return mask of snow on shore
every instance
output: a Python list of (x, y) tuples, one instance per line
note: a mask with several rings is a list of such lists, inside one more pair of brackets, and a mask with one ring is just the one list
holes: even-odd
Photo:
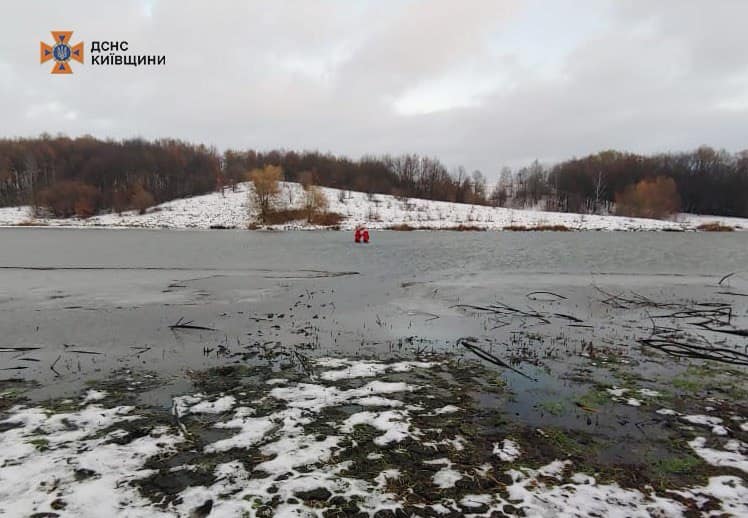
[[(461, 226), (476, 227), (488, 230), (498, 230), (513, 226), (532, 227), (550, 225), (561, 225), (574, 230), (693, 230), (703, 223), (715, 222), (738, 229), (748, 229), (748, 219), (681, 214), (673, 221), (499, 208), (410, 198), (398, 198), (388, 195), (377, 194), (369, 196), (365, 193), (323, 188), (329, 204), (328, 210), (345, 216), (340, 229), (349, 230), (362, 223), (373, 229), (384, 229), (402, 224), (419, 229), (446, 229)], [(33, 225), (76, 227), (119, 227), (193, 229), (207, 229), (212, 227), (245, 228), (255, 215), (249, 208), (248, 193), (249, 183), (239, 184), (237, 191), (226, 190), (223, 194), (215, 193), (170, 201), (152, 208), (145, 214), (141, 215), (131, 211), (120, 214), (105, 214), (86, 219), (33, 218), (30, 207), (14, 207), (0, 208), (0, 226)], [(282, 183), (280, 201), (290, 207), (299, 207), (303, 201), (303, 190), (298, 183)], [(316, 228), (300, 221), (274, 227), (281, 230)]]
[[(286, 381), (252, 402), (251, 408), (231, 396), (198, 394), (176, 397), (176, 425), (193, 414), (218, 411), (214, 428), (237, 432), (206, 446), (202, 454), (174, 424), (150, 423), (134, 407), (106, 404), (108, 393), (94, 390), (56, 411), (41, 407), (14, 406), (0, 422), (0, 515), (80, 517), (117, 516), (269, 516), (322, 516), (325, 510), (337, 513), (352, 501), (364, 515), (403, 509), (405, 502), (386, 481), (401, 478), (429, 477), (431, 482), (420, 481), (422, 490), (433, 488), (428, 499), (416, 505), (425, 511), (467, 516), (491, 516), (509, 509), (530, 516), (624, 516), (745, 515), (748, 511), (748, 489), (740, 476), (728, 473), (709, 477), (705, 485), (655, 492), (652, 487), (626, 488), (614, 483), (600, 483), (590, 474), (578, 472), (571, 460), (554, 460), (539, 468), (522, 467), (523, 451), (509, 438), (493, 448), (502, 461), (475, 467), (458, 454), (463, 448), (444, 449), (410, 463), (398, 454), (399, 442), (427, 433), (443, 435), (441, 429), (418, 429), (411, 421), (427, 409), (400, 400), (402, 410), (390, 410), (386, 404), (375, 410), (333, 412), (344, 407), (351, 410), (361, 397), (385, 395), (396, 399), (427, 387), (399, 382), (370, 381), (359, 388), (343, 388), (333, 385)], [(375, 378), (384, 371), (399, 372), (436, 368), (437, 364), (405, 362), (386, 364), (377, 361), (320, 359), (314, 363), (323, 370), (319, 379)], [(706, 439), (698, 437), (688, 444), (710, 465), (745, 470), (745, 444), (732, 439), (719, 450), (705, 447)], [(192, 479), (185, 475), (185, 483), (171, 499), (148, 498), (149, 477), (166, 481), (171, 473), (199, 473), (202, 463), (216, 462), (214, 471)], [(374, 428), (373, 443), (379, 454), (366, 459), (401, 459), (394, 469), (387, 461), (369, 465), (376, 477), (362, 476), (353, 466), (357, 448), (364, 447), (367, 438), (354, 430), (361, 423)], [(456, 484), (482, 477), (486, 482), (471, 486), (469, 495)], [(500, 489), (490, 482), (504, 473), (511, 481)], [(190, 454), (184, 457), (186, 464), (176, 464), (179, 447)], [(340, 365), (350, 369), (348, 376), (340, 376)]]

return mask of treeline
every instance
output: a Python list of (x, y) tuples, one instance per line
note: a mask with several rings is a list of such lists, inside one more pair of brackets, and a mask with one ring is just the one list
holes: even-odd
[(394, 157), (386, 155), (380, 157), (366, 156), (358, 160), (316, 152), (273, 151), (265, 152), (228, 150), (224, 155), (223, 168), (226, 184), (232, 185), (245, 180), (247, 171), (273, 166), (281, 167), (285, 181), (301, 182), (302, 177), (311, 174), (313, 183), (321, 186), (370, 193), (390, 194), (403, 197), (414, 197), (463, 203), (487, 203), (486, 181), (480, 170), (469, 174), (461, 167), (451, 173), (438, 159), (413, 154)]
[(117, 141), (104, 141), (88, 137), (72, 139), (64, 137), (43, 136), (35, 139), (0, 139), (0, 206), (31, 204), (42, 209), (47, 209), (57, 216), (88, 216), (104, 210), (122, 211), (129, 209), (140, 209), (172, 199), (210, 192), (216, 189), (216, 183), (220, 176), (221, 160), (215, 150), (203, 146), (167, 139), (150, 142), (140, 139)]
[[(634, 199), (640, 197), (660, 198), (663, 212), (677, 211), (725, 216), (748, 217), (748, 150), (734, 154), (705, 147), (689, 152), (660, 154), (648, 156), (612, 151), (607, 151), (581, 158), (577, 158), (546, 167), (537, 162), (514, 171), (505, 168), (490, 196), (492, 203), (499, 205), (527, 206), (540, 204), (548, 210), (589, 213), (622, 212), (645, 201)], [(635, 210), (630, 214), (637, 215)]]
[(600, 213), (656, 214), (660, 217), (677, 210), (705, 214), (748, 217), (748, 152), (733, 154), (704, 147), (691, 152), (645, 156), (614, 151), (608, 151), (547, 166), (536, 162), (514, 170), (503, 168), (496, 186), (488, 193), (484, 176), (479, 170), (469, 173), (460, 167), (450, 170), (437, 159), (413, 154), (398, 156), (366, 156), (356, 160), (331, 154), (277, 150), (267, 152), (229, 150), (221, 155), (211, 148), (170, 139), (151, 141), (140, 140), (106, 141), (88, 137), (74, 139), (44, 135), (33, 139), (0, 139), (0, 206), (29, 204), (58, 216), (86, 216), (103, 211), (145, 210), (149, 206), (173, 199), (207, 193), (218, 189), (231, 188), (248, 179), (248, 172), (270, 166), (280, 167), (285, 181), (300, 181), (340, 189), (455, 202), (521, 207), (533, 206), (558, 211)]
[(143, 140), (103, 141), (90, 137), (78, 138), (45, 136), (33, 139), (0, 139), (0, 206), (29, 205), (59, 217), (88, 216), (104, 211), (144, 210), (149, 206), (173, 199), (203, 194), (225, 187), (231, 188), (248, 179), (248, 171), (278, 165), (283, 171), (285, 181), (297, 181), (310, 175), (314, 184), (342, 189), (468, 203), (486, 203), (486, 181), (478, 170), (470, 175), (460, 168), (453, 174), (437, 159), (412, 155), (397, 157), (365, 157), (358, 160), (315, 152), (272, 151), (266, 152), (228, 150), (221, 156), (213, 149), (176, 140)]

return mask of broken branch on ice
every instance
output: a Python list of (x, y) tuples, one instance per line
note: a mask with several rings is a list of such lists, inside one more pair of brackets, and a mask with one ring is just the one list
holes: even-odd
[(206, 326), (196, 325), (192, 323), (194, 321), (183, 321), (183, 317), (180, 317), (178, 321), (174, 324), (170, 325), (169, 328), (173, 330), (176, 329), (189, 329), (198, 330), (215, 331), (215, 328), (211, 328)]
[(510, 370), (524, 377), (533, 381), (538, 381), (535, 379), (505, 362), (503, 360), (488, 352), (471, 342), (471, 338), (461, 338), (456, 342), (471, 351), (477, 356), (493, 364)]

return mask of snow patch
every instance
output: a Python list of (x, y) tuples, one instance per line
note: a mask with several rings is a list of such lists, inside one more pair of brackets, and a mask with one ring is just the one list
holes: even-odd
[(391, 410), (382, 412), (372, 412), (366, 411), (353, 414), (345, 420), (341, 428), (344, 433), (352, 433), (354, 426), (366, 424), (373, 427), (380, 431), (386, 432), (384, 434), (375, 438), (373, 442), (379, 446), (385, 446), (393, 442), (400, 442), (409, 436), (413, 435), (410, 430), (410, 420), (404, 412), (396, 410)]
[(202, 413), (211, 414), (217, 414), (226, 412), (232, 409), (236, 402), (234, 397), (229, 395), (220, 398), (214, 401), (203, 401), (192, 406), (187, 410), (189, 413), (196, 414)]
[(440, 408), (433, 411), (433, 415), (451, 414), (457, 412), (461, 409), (453, 405), (447, 405), (445, 406)]
[[(706, 439), (703, 437), (697, 437), (688, 443), (691, 448), (705, 461), (711, 465), (723, 467), (729, 467), (741, 470), (748, 473), (748, 457), (740, 452), (733, 449), (732, 451), (718, 450), (706, 447)], [(746, 445), (740, 442), (739, 445), (732, 444), (733, 448), (738, 445), (738, 450), (746, 450)]]
[(83, 399), (81, 404), (85, 404), (93, 402), (99, 401), (107, 397), (107, 392), (98, 390), (90, 389), (86, 394)]
[(452, 468), (452, 462), (446, 458), (441, 458), (432, 460), (424, 461), (424, 464), (433, 465), (443, 465), (445, 466), (435, 473), (432, 478), (433, 484), (441, 489), (447, 489), (455, 486), (456, 482), (463, 478), (462, 474)]
[(727, 435), (728, 431), (721, 423), (723, 422), (721, 418), (713, 416), (701, 415), (687, 415), (680, 418), (683, 420), (693, 424), (712, 427), (712, 433), (719, 435)]
[(499, 456), (500, 460), (507, 462), (511, 462), (519, 458), (522, 452), (518, 445), (513, 441), (509, 439), (504, 439), (500, 447), (498, 443), (494, 444), (493, 450), (493, 454)]
[[(150, 505), (129, 482), (148, 476), (151, 472), (142, 468), (146, 461), (155, 455), (168, 453), (182, 438), (165, 431), (162, 427), (153, 428), (150, 433), (125, 444), (118, 443), (127, 435), (123, 430), (104, 431), (121, 423), (141, 419), (132, 413), (132, 407), (120, 406), (106, 409), (92, 404), (77, 411), (53, 414), (42, 408), (13, 407), (10, 416), (0, 423), (18, 426), (0, 433), (0, 513), (12, 516), (26, 516), (38, 513), (52, 513), (51, 504), (57, 497), (66, 503), (65, 516), (116, 516), (131, 508), (146, 508)], [(133, 516), (163, 516), (157, 509), (146, 511), (132, 511)], [(79, 473), (90, 474), (80, 481)]]
[(416, 368), (421, 368), (426, 369), (431, 368), (434, 364), (430, 362), (425, 362), (407, 361), (391, 363), (386, 363), (373, 361), (349, 360), (327, 359), (316, 360), (315, 364), (322, 366), (335, 368), (339, 370), (331, 370), (322, 372), (319, 377), (326, 381), (338, 381), (342, 379), (350, 379), (364, 377), (372, 377), (384, 374), (388, 372), (409, 372)]
[(611, 394), (613, 396), (620, 397), (629, 390), (625, 388), (618, 388), (615, 387), (607, 389), (607, 392)]
[(225, 452), (235, 448), (248, 448), (263, 439), (275, 426), (274, 422), (271, 418), (263, 417), (254, 418), (247, 416), (245, 411), (240, 408), (235, 415), (235, 417), (229, 421), (217, 423), (214, 427), (225, 429), (240, 429), (238, 433), (228, 438), (217, 441), (206, 446), (205, 449), (206, 453), (210, 453)]

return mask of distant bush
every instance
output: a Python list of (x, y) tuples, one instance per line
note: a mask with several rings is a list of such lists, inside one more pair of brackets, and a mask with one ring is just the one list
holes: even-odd
[(130, 206), (135, 209), (141, 214), (145, 214), (147, 209), (155, 204), (154, 196), (141, 185), (139, 183), (133, 187), (130, 199)]
[(310, 222), (306, 209), (277, 209), (269, 211), (264, 220), (264, 224), (269, 225), (279, 225), (306, 220), (309, 223), (314, 225), (334, 227), (339, 225), (344, 218), (342, 215), (332, 212), (320, 212), (313, 214)]
[(392, 225), (385, 228), (388, 230), (399, 231), (413, 231), (418, 229), (410, 225), (403, 223), (401, 224)]
[(313, 215), (309, 223), (316, 225), (325, 226), (335, 227), (340, 225), (344, 218), (344, 216), (338, 213), (332, 212), (318, 212)]
[(711, 232), (730, 232), (735, 231), (733, 227), (723, 225), (718, 222), (707, 222), (698, 226), (696, 230)]
[(63, 218), (75, 216), (85, 218), (92, 216), (98, 211), (101, 200), (101, 193), (93, 186), (79, 181), (65, 180), (51, 185), (41, 190), (36, 197), (36, 208), (47, 211), (56, 217)]
[(114, 190), (112, 196), (112, 210), (118, 213), (121, 213), (127, 210), (136, 210), (141, 214), (145, 214), (147, 209), (155, 205), (156, 201), (152, 193), (146, 189), (141, 183), (136, 183), (128, 187), (119, 187)]
[(444, 228), (441, 230), (458, 231), (485, 231), (486, 229), (482, 227), (473, 225), (466, 225), (460, 224), (460, 225), (449, 227)]
[(263, 218), (262, 222), (267, 225), (278, 225), (302, 220), (306, 220), (306, 211), (303, 209), (274, 209), (268, 211)]
[(387, 226), (385, 230), (402, 231), (433, 230), (434, 231), (485, 231), (486, 229), (482, 227), (471, 225), (466, 225), (462, 224), (454, 226), (437, 228), (424, 226), (415, 227), (405, 223)]
[(633, 217), (640, 217), (660, 219), (670, 216), (678, 212), (680, 208), (680, 198), (675, 181), (671, 178), (665, 177), (658, 177), (654, 179), (646, 179), (627, 187), (621, 192), (616, 194), (615, 198), (617, 215)]
[(563, 232), (572, 231), (569, 227), (562, 225), (556, 224), (558, 225), (537, 225), (529, 227), (521, 225), (513, 225), (504, 227), (503, 230), (508, 231), (550, 231)]

